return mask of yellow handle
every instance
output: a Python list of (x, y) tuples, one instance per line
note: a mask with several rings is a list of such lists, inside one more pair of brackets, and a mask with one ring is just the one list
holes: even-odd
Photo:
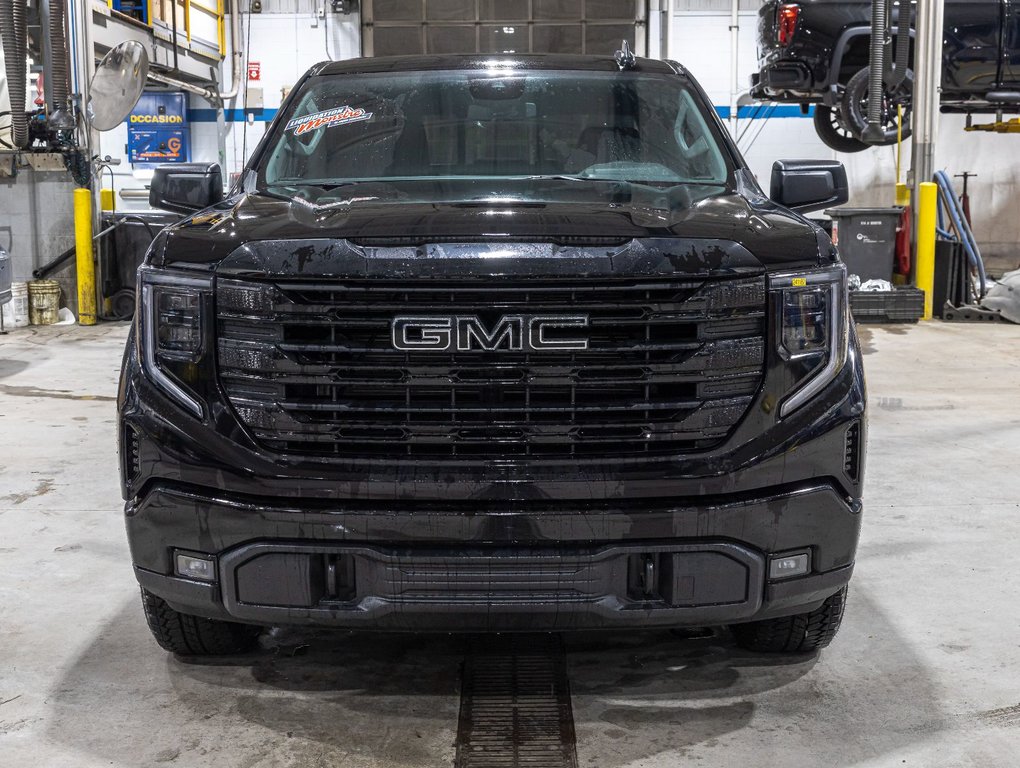
[(923, 320), (933, 319), (933, 300), (938, 189), (937, 184), (926, 182), (919, 185), (916, 277), (918, 288), (924, 291), (925, 295)]
[(92, 209), (92, 193), (89, 189), (79, 188), (74, 190), (74, 212), (78, 308), (78, 322), (82, 325), (96, 325), (96, 303), (95, 270), (93, 246)]

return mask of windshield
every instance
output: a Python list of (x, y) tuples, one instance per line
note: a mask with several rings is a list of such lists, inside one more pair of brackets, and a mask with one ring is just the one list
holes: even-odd
[[(310, 80), (279, 125), (258, 167), (258, 184), (278, 193), (314, 199), (333, 187), (364, 183), (375, 189), (379, 183), (458, 182), (452, 188), (482, 192), (492, 183), (547, 178), (583, 182), (623, 182), (659, 186), (687, 185), (693, 198), (719, 193), (728, 184), (732, 168), (713, 126), (703, 113), (700, 101), (680, 77), (647, 75), (636, 72), (533, 71), (427, 71), (318, 77)], [(549, 189), (548, 185), (532, 184), (534, 189)]]

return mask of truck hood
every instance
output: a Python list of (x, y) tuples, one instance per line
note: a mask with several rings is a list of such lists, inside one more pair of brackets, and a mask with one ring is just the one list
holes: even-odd
[(492, 259), (497, 253), (516, 260), (539, 251), (544, 258), (567, 257), (579, 250), (607, 256), (654, 242), (655, 250), (681, 257), (690, 273), (723, 268), (724, 253), (737, 260), (741, 270), (810, 267), (836, 258), (830, 242), (819, 227), (763, 198), (727, 192), (677, 204), (670, 193), (645, 187), (641, 193), (623, 196), (581, 195), (576, 200), (541, 202), (495, 197), (464, 202), (426, 202), (403, 199), (375, 199), (360, 192), (356, 195), (324, 205), (262, 193), (240, 194), (166, 229), (150, 256), (155, 265), (279, 274), (306, 274), (323, 270), (322, 260), (369, 258), (386, 254), (416, 260), (456, 256), (461, 260), (473, 253), (486, 257), (492, 274), (501, 273)]

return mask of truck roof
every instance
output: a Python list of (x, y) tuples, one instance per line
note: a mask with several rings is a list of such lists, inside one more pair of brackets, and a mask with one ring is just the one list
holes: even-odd
[[(311, 76), (348, 74), (396, 72), (410, 72), (428, 70), (489, 70), (493, 69), (563, 71), (561, 70), (608, 72), (619, 71), (619, 66), (612, 55), (534, 54), (444, 54), (440, 55), (415, 55), (361, 58), (330, 62), (321, 62), (311, 69)], [(677, 74), (677, 68), (666, 61), (636, 57), (634, 70), (646, 73), (665, 74)]]

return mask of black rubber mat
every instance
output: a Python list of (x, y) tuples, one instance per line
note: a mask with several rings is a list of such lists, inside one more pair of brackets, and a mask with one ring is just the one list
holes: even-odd
[(577, 768), (575, 734), (563, 644), (558, 635), (497, 635), (472, 638), (464, 669), (458, 730), (455, 768)]

